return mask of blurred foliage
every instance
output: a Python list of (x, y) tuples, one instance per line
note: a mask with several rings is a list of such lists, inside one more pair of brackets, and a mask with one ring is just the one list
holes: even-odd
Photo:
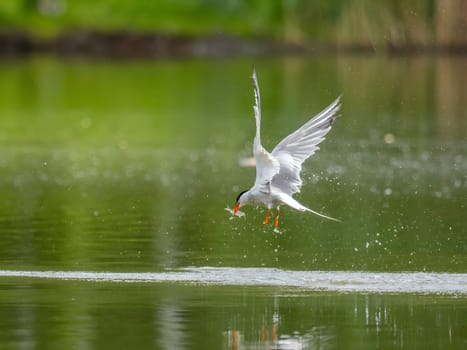
[[(244, 0), (181, 0), (135, 1), (103, 0), (99, 1), (87, 0), (76, 1), (64, 0), (12, 0), (0, 2), (0, 29), (26, 29), (38, 35), (50, 35), (73, 30), (135, 31), (156, 32), (190, 35), (214, 35), (221, 34), (250, 37), (265, 36), (299, 42), (310, 40), (337, 43), (344, 45), (353, 44), (377, 46), (382, 44), (405, 45), (415, 43), (430, 43), (435, 39), (436, 11), (451, 16), (458, 16), (463, 5), (458, 0), (456, 5), (444, 8), (438, 0), (414, 0), (410, 1), (394, 0), (373, 1), (369, 0), (348, 0), (309, 1), (303, 0), (275, 1), (261, 0), (248, 1)], [(452, 18), (447, 17), (444, 22), (453, 22)], [(446, 35), (458, 35), (458, 32)]]
[(268, 32), (273, 28), (274, 24), (275, 11), (268, 1), (255, 1), (251, 2), (235, 1), (189, 0), (127, 1), (112, 0), (98, 1), (87, 0), (79, 1), (52, 0), (15, 0), (8, 2), (1, 2), (0, 7), (3, 19), (3, 27), (16, 27), (36, 30), (42, 33), (55, 33), (72, 29), (125, 30), (159, 31), (169, 33), (176, 33), (196, 35), (220, 32), (240, 34), (250, 34), (256, 32)]

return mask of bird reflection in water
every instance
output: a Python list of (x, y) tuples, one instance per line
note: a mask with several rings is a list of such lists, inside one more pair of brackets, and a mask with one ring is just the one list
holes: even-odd
[[(282, 347), (277, 347), (278, 344), (277, 337), (278, 318), (275, 313), (271, 325), (264, 321), (261, 327), (260, 340), (258, 344), (257, 340), (253, 341), (257, 346), (259, 344), (261, 349), (279, 349)], [(226, 332), (227, 342), (227, 348), (234, 350), (242, 349), (247, 344), (251, 342), (245, 339), (241, 331), (237, 329), (233, 329)]]

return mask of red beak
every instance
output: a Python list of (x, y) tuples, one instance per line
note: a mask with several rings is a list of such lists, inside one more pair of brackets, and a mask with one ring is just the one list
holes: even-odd
[(240, 204), (241, 203), (237, 202), (234, 207), (233, 211), (233, 215), (234, 217), (240, 208)]

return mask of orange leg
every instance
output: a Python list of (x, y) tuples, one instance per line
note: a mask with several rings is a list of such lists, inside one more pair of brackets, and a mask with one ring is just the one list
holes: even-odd
[(232, 345), (232, 349), (235, 350), (239, 349), (238, 348), (239, 332), (238, 330), (233, 330), (231, 334)]
[(278, 227), (279, 223), (279, 219), (280, 211), (278, 208), (277, 211), (274, 223), (274, 227)]
[(267, 330), (265, 325), (263, 323), (261, 334), (261, 341), (262, 343), (266, 343), (267, 341)]
[(273, 343), (276, 343), (277, 339), (277, 326), (276, 322), (273, 321), (271, 329), (271, 339)]
[(269, 218), (271, 211), (272, 210), (268, 208), (266, 216), (264, 220), (263, 224), (265, 224), (265, 225), (269, 223)]

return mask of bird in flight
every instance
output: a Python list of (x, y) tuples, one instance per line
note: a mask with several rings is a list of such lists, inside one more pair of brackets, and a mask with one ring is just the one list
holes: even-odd
[(307, 211), (329, 220), (340, 221), (305, 207), (292, 197), (295, 193), (299, 192), (302, 185), (302, 180), (300, 175), (302, 163), (319, 149), (318, 144), (322, 142), (337, 118), (340, 105), (340, 97), (302, 126), (279, 142), (272, 152), (268, 152), (261, 144), (260, 133), (261, 116), (260, 93), (255, 68), (252, 75), (255, 99), (254, 112), (256, 124), (256, 134), (254, 139), (253, 150), (256, 166), (256, 179), (254, 185), (250, 189), (243, 191), (237, 196), (234, 208), (229, 210), (233, 216), (245, 216), (239, 211), (240, 207), (246, 205), (265, 206), (268, 210), (263, 224), (268, 224), (272, 209), (276, 209), (276, 215), (274, 221), (274, 228), (279, 225), (280, 206), (284, 204), (300, 211)]

